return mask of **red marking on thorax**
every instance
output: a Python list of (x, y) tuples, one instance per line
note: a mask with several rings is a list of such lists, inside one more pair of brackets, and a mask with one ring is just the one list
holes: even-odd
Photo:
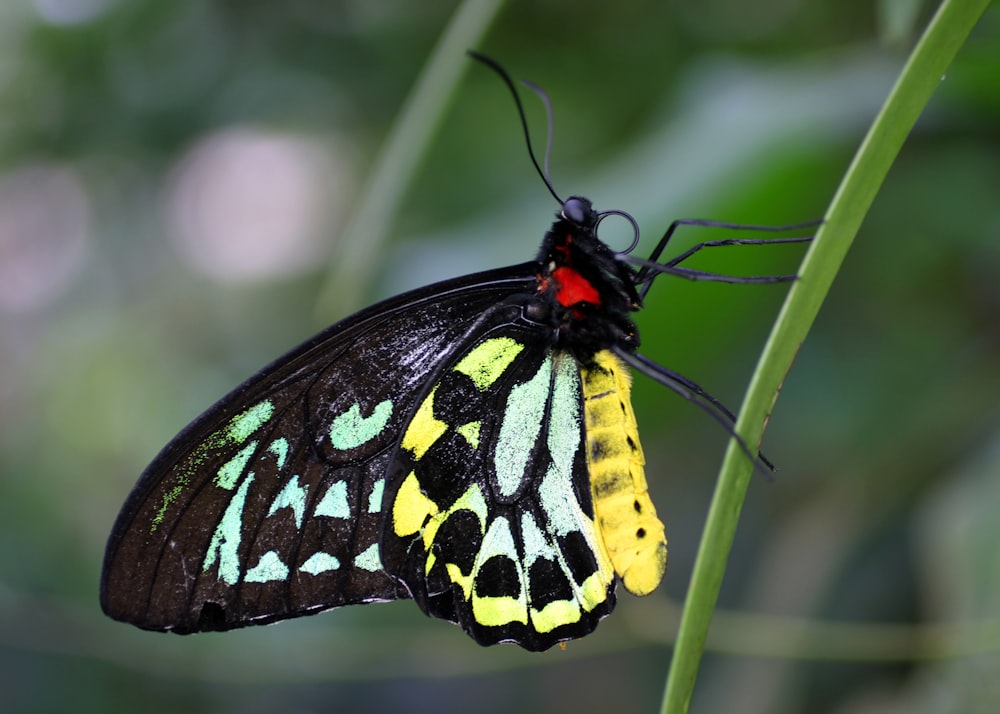
[(601, 305), (601, 298), (599, 293), (588, 280), (572, 268), (563, 266), (555, 269), (551, 274), (557, 285), (555, 296), (557, 300), (563, 307), (570, 307), (582, 302)]

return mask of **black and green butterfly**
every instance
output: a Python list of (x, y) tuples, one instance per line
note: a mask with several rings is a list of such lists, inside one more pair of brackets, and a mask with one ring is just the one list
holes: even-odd
[[(649, 258), (633, 269), (624, 253), (615, 253), (596, 236), (599, 222), (618, 211), (596, 212), (586, 198), (565, 199), (534, 261), (431, 285), (372, 306), (329, 328), (239, 386), (181, 432), (146, 469), (116, 520), (107, 548), (101, 586), (101, 603), (108, 616), (152, 630), (192, 633), (267, 623), (351, 604), (413, 598), (425, 613), (457, 623), (480, 644), (512, 642), (534, 651), (589, 634), (614, 607), (616, 580), (637, 596), (651, 592), (662, 580), (667, 558), (666, 538), (646, 488), (643, 457), (630, 400), (629, 365), (655, 378), (731, 425), (732, 414), (692, 382), (639, 356), (637, 330), (630, 317), (659, 273), (735, 282), (778, 282), (792, 277), (730, 278), (681, 268), (679, 264), (706, 243), (662, 264), (657, 262), (679, 221), (671, 226)], [(500, 73), (520, 103), (509, 77), (494, 62), (476, 55)]]

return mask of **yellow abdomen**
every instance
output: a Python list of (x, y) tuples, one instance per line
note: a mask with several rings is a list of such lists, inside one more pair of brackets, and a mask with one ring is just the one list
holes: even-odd
[(630, 397), (631, 380), (626, 366), (610, 351), (604, 350), (595, 354), (593, 363), (582, 368), (581, 373), (586, 428), (587, 454), (596, 524), (614, 568), (627, 590), (636, 595), (646, 595), (657, 587), (666, 571), (667, 545), (663, 525), (656, 515), (644, 473), (644, 459)]

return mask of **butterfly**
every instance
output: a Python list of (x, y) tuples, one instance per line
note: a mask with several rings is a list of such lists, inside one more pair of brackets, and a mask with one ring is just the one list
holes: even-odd
[[(306, 615), (346, 605), (412, 598), (425, 614), (454, 622), (481, 645), (509, 642), (535, 652), (589, 634), (614, 608), (617, 581), (636, 596), (651, 593), (663, 579), (667, 558), (665, 531), (649, 496), (638, 430), (630, 399), (632, 367), (690, 399), (732, 430), (733, 414), (696, 384), (638, 354), (639, 334), (632, 318), (656, 276), (666, 273), (729, 282), (782, 282), (795, 276), (736, 278), (691, 270), (679, 264), (703, 247), (732, 243), (796, 242), (805, 238), (703, 242), (672, 260), (657, 262), (675, 229), (683, 224), (737, 225), (675, 220), (646, 261), (629, 257), (639, 238), (635, 220), (620, 210), (597, 211), (588, 199), (576, 196), (561, 201), (535, 159), (528, 139), (530, 159), (561, 206), (534, 260), (430, 285), (371, 306), (335, 324), (258, 373), (207, 410), (168, 444), (142, 474), (117, 518), (107, 546), (101, 582), (101, 605), (108, 616), (150, 630), (184, 633), (225, 630)], [(612, 214), (631, 220), (636, 236), (628, 250), (616, 253), (596, 235), (600, 223)], [(506, 72), (490, 58), (471, 53), (498, 73), (513, 93), (527, 137), (527, 125), (516, 89)]]

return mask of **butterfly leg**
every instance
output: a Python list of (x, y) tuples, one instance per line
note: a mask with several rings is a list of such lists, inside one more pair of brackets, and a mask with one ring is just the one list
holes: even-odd
[(664, 263), (657, 262), (679, 226), (693, 226), (753, 231), (782, 232), (820, 225), (820, 220), (781, 226), (751, 225), (696, 219), (679, 219), (672, 222), (650, 255), (646, 260), (630, 259), (630, 262), (641, 264), (636, 283), (644, 285), (638, 293), (644, 298), (651, 286), (653, 279), (659, 274), (668, 273), (689, 279), (733, 283), (762, 283), (785, 282), (794, 280), (796, 276), (735, 277), (678, 267), (680, 263), (706, 248), (733, 245), (759, 245), (781, 243), (799, 243), (812, 241), (812, 236), (768, 239), (726, 239), (702, 242)]

